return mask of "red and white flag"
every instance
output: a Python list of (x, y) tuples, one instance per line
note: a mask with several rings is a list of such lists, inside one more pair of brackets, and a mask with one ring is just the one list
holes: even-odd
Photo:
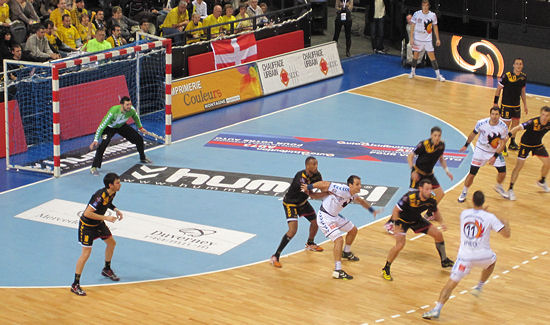
[(235, 38), (216, 41), (211, 43), (214, 55), (216, 70), (257, 60), (257, 49), (256, 40), (254, 34), (250, 33), (245, 35), (239, 36)]

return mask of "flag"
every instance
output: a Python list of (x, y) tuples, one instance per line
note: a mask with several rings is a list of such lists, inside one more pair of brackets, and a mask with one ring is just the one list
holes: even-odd
[(244, 35), (234, 38), (221, 40), (213, 42), (211, 44), (213, 50), (216, 69), (221, 69), (227, 67), (233, 66), (252, 61), (257, 60), (257, 48), (256, 41), (254, 33)]

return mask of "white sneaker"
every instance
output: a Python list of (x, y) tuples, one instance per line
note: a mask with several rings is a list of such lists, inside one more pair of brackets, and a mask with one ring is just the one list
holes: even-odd
[(461, 203), (465, 202), (467, 195), (467, 193), (463, 192), (462, 191), (458, 199), (458, 202)]
[(515, 201), (516, 199), (516, 197), (514, 191), (511, 189), (509, 189), (508, 194), (508, 199), (512, 201)]
[(441, 82), (444, 82), (446, 80), (441, 74), (435, 78), (437, 79), (437, 80)]
[(435, 309), (433, 309), (429, 311), (424, 313), (422, 316), (422, 318), (427, 319), (438, 319), (440, 315), (440, 312)]
[(413, 72), (411, 72), (408, 76), (409, 79), (413, 79), (415, 77), (415, 73)]
[(546, 182), (542, 183), (538, 181), (535, 183), (540, 187), (546, 192), (550, 192), (550, 188), (548, 186)]
[(99, 176), (99, 172), (97, 168), (95, 167), (93, 167), (90, 169), (90, 173), (94, 176)]
[(494, 187), (495, 191), (501, 195), (502, 197), (507, 199), (508, 198), (508, 194), (504, 189), (501, 184), (496, 184)]
[(478, 297), (481, 295), (482, 291), (482, 289), (476, 286), (475, 288), (470, 291), (470, 292), (473, 296)]

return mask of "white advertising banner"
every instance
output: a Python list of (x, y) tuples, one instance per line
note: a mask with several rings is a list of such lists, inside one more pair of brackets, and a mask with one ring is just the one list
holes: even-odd
[[(256, 235), (247, 233), (215, 227), (181, 221), (122, 210), (123, 214), (123, 220), (113, 222), (106, 222), (113, 235), (126, 238), (213, 254), (220, 255), (243, 243)], [(40, 222), (77, 229), (80, 216), (87, 204), (58, 199), (54, 199), (14, 216), (18, 218)], [(114, 211), (108, 210), (107, 215), (114, 215)]]
[(343, 70), (341, 64), (336, 44), (335, 42), (320, 45), (266, 59), (256, 61), (264, 94), (265, 95), (304, 85), (343, 74)]

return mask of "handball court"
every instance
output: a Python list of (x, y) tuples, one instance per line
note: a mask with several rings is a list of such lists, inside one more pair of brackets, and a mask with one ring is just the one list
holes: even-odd
[[(79, 202), (84, 206), (93, 192), (102, 186), (100, 178), (90, 176), (88, 169), (55, 179), (0, 193), (0, 205), (5, 214), (0, 231), (3, 241), (0, 289), (0, 324), (105, 322), (147, 324), (332, 324), (422, 323), (421, 314), (432, 307), (449, 276), (449, 270), (441, 269), (432, 238), (408, 233), (406, 246), (392, 265), (393, 283), (381, 279), (381, 269), (394, 240), (382, 227), (397, 200), (407, 191), (409, 170), (406, 163), (318, 157), (320, 170), (325, 180), (344, 182), (349, 173), (360, 175), (363, 184), (384, 185), (398, 190), (383, 204), (384, 213), (376, 218), (355, 204), (341, 211), (361, 229), (351, 250), (362, 259), (355, 263), (343, 261), (343, 269), (355, 277), (352, 281), (332, 280), (332, 245), (319, 232), (315, 240), (326, 250), (321, 253), (302, 251), (308, 229), (308, 223), (300, 219), (297, 234), (283, 252), (281, 269), (273, 268), (268, 261), (287, 229), (281, 202), (278, 198), (255, 195), (173, 188), (124, 182), (114, 204), (121, 210), (222, 227), (256, 235), (219, 256), (140, 242), (115, 236), (118, 243), (113, 260), (113, 268), (121, 278), (133, 278), (126, 283), (109, 283), (98, 279), (105, 245), (97, 240), (83, 273), (82, 286), (89, 296), (79, 297), (69, 291), (80, 246), (76, 241), (76, 230), (13, 218), (16, 214), (52, 198)], [(436, 82), (431, 69), (420, 69), (415, 80), (408, 79), (397, 58), (386, 56), (362, 56), (343, 61), (345, 76), (175, 122), (176, 144), (148, 151), (155, 164), (149, 168), (180, 167), (275, 176), (291, 178), (302, 166), (306, 156), (239, 150), (204, 145), (221, 134), (260, 134), (409, 145), (429, 137), (430, 126), (441, 125), (448, 151), (458, 151), (478, 120), (489, 116), (495, 85), (494, 79), (443, 71), (448, 82)], [(463, 162), (450, 169), (456, 179), (451, 182), (437, 165), (435, 174), (447, 193), (439, 206), (448, 229), (444, 233), (448, 256), (454, 260), (459, 246), (459, 213), (471, 205), (471, 194), (478, 189), (484, 191), (488, 210), (511, 221), (512, 236), (509, 240), (492, 233), (492, 247), (498, 257), (496, 268), (481, 297), (476, 298), (467, 292), (478, 282), (480, 270), (476, 269), (459, 284), (437, 322), (448, 324), (543, 324), (549, 322), (550, 268), (550, 232), (544, 223), (550, 196), (535, 185), (542, 165), (537, 158), (529, 157), (514, 188), (518, 201), (503, 200), (492, 188), (495, 183), (496, 170), (491, 166), (481, 168), (464, 204), (456, 203), (471, 160), (471, 147)], [(529, 116), (522, 116), (522, 121), (537, 115), (541, 106), (548, 105), (550, 88), (527, 84)], [(104, 164), (101, 177), (109, 170), (122, 174), (137, 163), (134, 155)], [(37, 285), (7, 283), (6, 278), (36, 278)], [(507, 188), (517, 151), (507, 157)], [(39, 278), (52, 277), (51, 285), (42, 285)], [(179, 270), (168, 273), (161, 262)], [(319, 209), (320, 201), (312, 201), (313, 208)]]

